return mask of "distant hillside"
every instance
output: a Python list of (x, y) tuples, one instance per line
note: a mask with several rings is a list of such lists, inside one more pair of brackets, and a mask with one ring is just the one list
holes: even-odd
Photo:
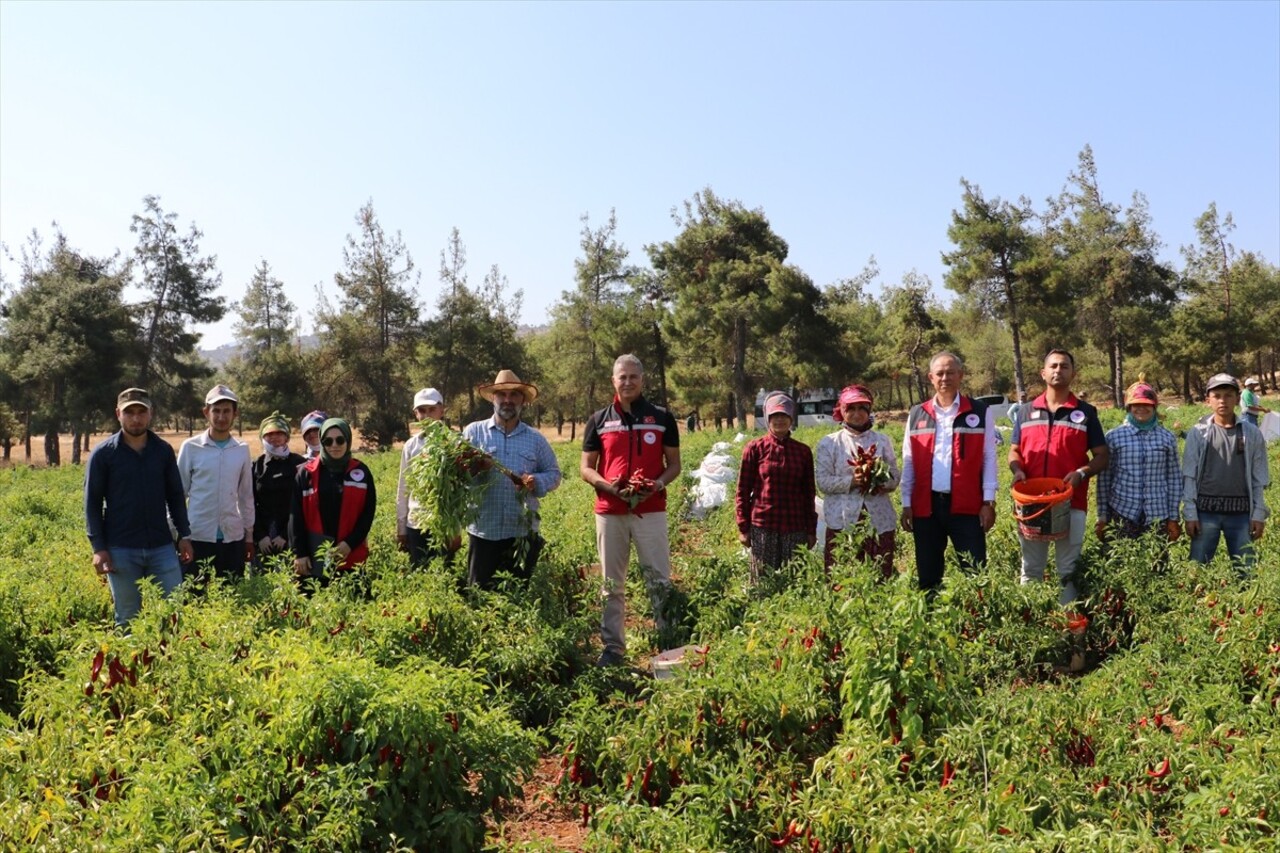
[[(239, 344), (229, 343), (213, 349), (198, 349), (199, 356), (215, 368), (221, 368), (239, 352)], [(319, 339), (314, 335), (307, 335), (300, 338), (303, 350), (312, 349), (318, 346)]]

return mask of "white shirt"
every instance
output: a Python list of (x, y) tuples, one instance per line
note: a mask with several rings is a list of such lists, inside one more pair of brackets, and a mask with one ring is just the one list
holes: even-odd
[(935, 416), (935, 437), (933, 449), (933, 458), (931, 491), (949, 494), (951, 490), (951, 466), (953, 451), (954, 419), (960, 408), (960, 398), (958, 394), (949, 407), (940, 407), (936, 395), (933, 401)]
[(232, 436), (225, 447), (219, 447), (210, 437), (207, 430), (182, 444), (176, 460), (187, 499), (192, 540), (204, 542), (217, 542), (220, 530), (222, 541), (229, 542), (251, 538), (255, 519), (251, 462), (249, 446)]
[[(949, 408), (940, 406), (935, 395), (933, 399), (935, 415), (935, 436), (930, 490), (940, 492), (951, 492), (951, 470), (953, 446), (954, 420), (959, 410), (959, 394)], [(982, 497), (984, 501), (994, 501), (999, 485), (998, 477), (997, 444), (995, 436), (995, 414), (991, 406), (986, 409), (984, 424), (984, 453), (982, 471)], [(904, 509), (911, 506), (915, 475), (908, 434), (904, 430), (901, 487), (901, 501)]]
[[(861, 433), (842, 427), (837, 431), (823, 437), (818, 442), (816, 454), (816, 486), (824, 494), (823, 505), (824, 520), (829, 529), (839, 530), (856, 523), (864, 507), (878, 535), (893, 530), (896, 524), (896, 516), (888, 493), (897, 488), (899, 475), (892, 442), (887, 436), (871, 428)], [(852, 486), (852, 471), (849, 462), (859, 448), (864, 449), (875, 448), (877, 455), (885, 461), (891, 478), (884, 486), (886, 493), (877, 495), (865, 495)]]
[(397, 535), (404, 535), (412, 520), (414, 529), (421, 530), (427, 521), (419, 517), (421, 508), (417, 499), (409, 495), (406, 483), (406, 476), (411, 460), (422, 451), (425, 441), (421, 432), (408, 439), (403, 448), (398, 480), (396, 500)]

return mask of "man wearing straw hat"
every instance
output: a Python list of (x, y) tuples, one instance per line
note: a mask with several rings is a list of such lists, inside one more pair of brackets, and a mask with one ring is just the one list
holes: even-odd
[(471, 585), (492, 590), (496, 573), (501, 570), (525, 581), (531, 576), (543, 544), (537, 517), (538, 499), (561, 485), (561, 474), (556, 457), (545, 437), (521, 420), (523, 409), (538, 397), (538, 389), (532, 384), (523, 382), (511, 369), (499, 370), (494, 382), (477, 388), (481, 396), (493, 403), (494, 416), (467, 425), (463, 434), (469, 442), (492, 457), (481, 465), (481, 475), (491, 478), (474, 520), (468, 527), (469, 541), (468, 581)]
[[(1055, 565), (1062, 587), (1060, 602), (1066, 606), (1078, 597), (1073, 577), (1084, 538), (1088, 497), (1087, 481), (1108, 467), (1109, 455), (1104, 432), (1095, 407), (1078, 399), (1070, 390), (1075, 372), (1074, 358), (1067, 350), (1053, 349), (1046, 355), (1041, 372), (1046, 388), (1043, 394), (1017, 408), (1008, 461), (1014, 484), (1032, 478), (1062, 479), (1072, 490), (1069, 529), (1066, 538), (1055, 543)], [(1019, 530), (1022, 560), (1021, 583), (1043, 582), (1050, 542), (1029, 539)]]

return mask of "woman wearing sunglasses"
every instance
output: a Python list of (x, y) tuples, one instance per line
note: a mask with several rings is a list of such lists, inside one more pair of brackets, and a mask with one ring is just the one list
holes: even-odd
[[(331, 573), (324, 570), (325, 564), (338, 571), (348, 571), (361, 565), (368, 555), (367, 538), (375, 515), (376, 495), (374, 482), (369, 468), (351, 456), (352, 429), (343, 418), (328, 418), (320, 428), (321, 454), (300, 466), (296, 477), (290, 529), (291, 546), (295, 555), (295, 573), (301, 577), (315, 577), (323, 587), (331, 580)], [(319, 553), (325, 545), (330, 545), (329, 558), (322, 566)]]

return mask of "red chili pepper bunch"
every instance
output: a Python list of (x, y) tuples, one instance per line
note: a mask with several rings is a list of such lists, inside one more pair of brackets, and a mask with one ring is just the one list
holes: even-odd
[(884, 460), (878, 456), (875, 446), (856, 448), (853, 456), (848, 460), (848, 464), (859, 481), (859, 490), (865, 494), (871, 493), (889, 481), (890, 477), (888, 467)]
[[(642, 499), (641, 494), (651, 493), (657, 486), (656, 481), (644, 475), (642, 469), (637, 468), (631, 472), (629, 479), (619, 488), (619, 496), (628, 501), (630, 509), (634, 509)], [(619, 484), (620, 479), (614, 483)]]

